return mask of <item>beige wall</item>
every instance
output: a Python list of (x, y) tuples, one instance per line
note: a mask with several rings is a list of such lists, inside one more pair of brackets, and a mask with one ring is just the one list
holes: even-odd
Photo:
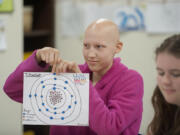
[(148, 35), (147, 33), (143, 32), (128, 32), (130, 33), (121, 34), (121, 40), (123, 41), (124, 45), (122, 52), (118, 55), (122, 58), (122, 62), (129, 66), (129, 67), (137, 70), (143, 76), (144, 82), (144, 88), (143, 107), (144, 107), (142, 123), (141, 124), (140, 133), (145, 133), (148, 125), (151, 120), (153, 116), (153, 109), (151, 105), (151, 99), (153, 91), (154, 88), (156, 84), (156, 80), (155, 59), (154, 51), (156, 47), (160, 45), (160, 43), (169, 35)]
[[(135, 31), (137, 32), (131, 32), (121, 33), (120, 36), (121, 41), (124, 43), (123, 50), (116, 56), (120, 56), (122, 58), (122, 62), (131, 68), (135, 69), (139, 72), (140, 72), (143, 77), (144, 81), (144, 96), (143, 100), (144, 104), (144, 108), (143, 117), (141, 125), (140, 132), (141, 133), (145, 134), (147, 127), (153, 116), (153, 109), (151, 105), (151, 98), (153, 91), (154, 88), (156, 84), (156, 74), (154, 56), (155, 58), (154, 52), (155, 48), (160, 45), (161, 42), (168, 36), (170, 36), (168, 34), (160, 35), (152, 35), (148, 34), (145, 32), (139, 32)], [(56, 14), (57, 12), (56, 19), (56, 47), (60, 50), (62, 58), (69, 60), (73, 60), (77, 62), (78, 63), (82, 63), (83, 61), (83, 57), (81, 52), (82, 46), (82, 39), (72, 38), (61, 38), (60, 33), (60, 23), (59, 21), (61, 20), (60, 15), (60, 3), (61, 2), (57, 1), (56, 8)]]
[(1, 63), (0, 72), (0, 135), (21, 135), (22, 133), (21, 118), (21, 105), (13, 101), (5, 95), (2, 88), (7, 77), (15, 68), (22, 60), (23, 46), (22, 17), (22, 0), (15, 0), (13, 1), (14, 5), (14, 11), (11, 13), (0, 13), (0, 19), (5, 21), (5, 26), (6, 24), (5, 31), (6, 36), (7, 50), (5, 51), (0, 51), (0, 59)]

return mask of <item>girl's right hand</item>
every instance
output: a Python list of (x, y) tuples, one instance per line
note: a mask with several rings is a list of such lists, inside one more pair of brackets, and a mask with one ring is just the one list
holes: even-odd
[(36, 59), (38, 63), (42, 62), (42, 61), (51, 66), (52, 66), (52, 72), (55, 72), (56, 70), (56, 66), (59, 62), (60, 64), (61, 59), (60, 58), (60, 54), (59, 50), (54, 48), (49, 47), (45, 47), (41, 49), (39, 49), (37, 50), (36, 55)]

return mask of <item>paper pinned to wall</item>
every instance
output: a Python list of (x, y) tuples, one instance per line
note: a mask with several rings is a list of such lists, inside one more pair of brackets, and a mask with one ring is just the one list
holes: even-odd
[(61, 10), (61, 15), (60, 28), (60, 32), (62, 36), (74, 37), (78, 37), (85, 33), (84, 32), (85, 28), (93, 21), (99, 18), (100, 17), (99, 10), (100, 12), (99, 5), (95, 2), (82, 2), (66, 1), (62, 1), (60, 6)]
[(107, 3), (99, 4), (96, 2), (86, 2), (81, 4), (81, 9), (83, 9), (84, 16), (83, 18), (84, 30), (86, 29), (89, 24), (96, 20), (100, 18), (104, 18), (108, 19), (113, 20), (114, 11), (119, 7), (119, 2), (115, 2)]
[(0, 0), (0, 4), (2, 4), (3, 0)]
[(115, 22), (118, 26), (120, 31), (122, 32), (122, 31), (139, 30), (144, 30), (145, 26), (144, 18), (144, 14), (143, 10), (139, 7), (127, 6), (122, 6), (124, 7), (119, 7), (114, 13), (114, 20)]
[(180, 7), (180, 2), (178, 3), (174, 2), (170, 3), (166, 2), (168, 3), (150, 3), (147, 5), (146, 18), (146, 28), (147, 32), (152, 33), (175, 33), (180, 32)]
[(101, 8), (100, 13), (100, 17), (106, 18), (112, 20), (114, 19), (114, 12), (119, 8), (120, 4), (119, 2), (109, 2), (111, 3), (106, 3), (102, 4), (100, 10)]
[(41, 72), (24, 72), (24, 78), (23, 101), (23, 105), (22, 120), (23, 124), (34, 125), (64, 125), (85, 126), (89, 126), (89, 74), (83, 73), (63, 73), (56, 75), (55, 73)]
[(7, 45), (6, 41), (5, 30), (5, 24), (3, 20), (0, 20), (0, 51), (6, 50), (7, 46), (6, 43)]
[(62, 36), (79, 36), (83, 31), (83, 23), (82, 19), (83, 17), (83, 13), (79, 7), (78, 4), (77, 4), (72, 1), (62, 1), (60, 6), (61, 10), (61, 20), (59, 21), (60, 23), (60, 32)]
[(83, 3), (79, 3), (79, 7), (82, 11), (83, 15), (82, 18), (83, 16), (82, 20), (83, 22), (82, 21), (83, 26), (83, 30), (85, 30), (90, 23), (91, 23), (100, 17), (100, 9), (98, 4), (96, 3), (98, 2), (81, 2)]
[(13, 10), (13, 0), (0, 0), (0, 12), (12, 12)]
[(90, 2), (83, 2), (75, 1), (77, 2), (71, 1), (61, 1), (60, 5), (61, 11), (61, 20), (59, 26), (60, 24), (60, 32), (62, 36), (74, 37), (78, 37), (82, 35), (89, 24), (96, 20), (100, 18), (106, 18), (112, 20), (114, 19), (114, 13), (119, 6), (119, 2), (115, 2), (107, 3), (100, 4), (94, 1)]

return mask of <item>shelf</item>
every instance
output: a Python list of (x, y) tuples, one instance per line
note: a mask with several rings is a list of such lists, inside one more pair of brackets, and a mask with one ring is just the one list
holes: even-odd
[(26, 33), (24, 33), (24, 37), (27, 38), (41, 37), (45, 36), (49, 36), (50, 35), (50, 31), (46, 30), (34, 30), (34, 31)]
[(54, 0), (24, 0), (24, 6), (29, 6), (33, 7), (32, 24), (31, 28), (32, 27), (30, 32), (25, 32), (24, 35), (24, 52), (34, 51), (36, 49), (42, 48), (46, 46), (53, 47), (54, 47), (54, 4), (55, 4)]

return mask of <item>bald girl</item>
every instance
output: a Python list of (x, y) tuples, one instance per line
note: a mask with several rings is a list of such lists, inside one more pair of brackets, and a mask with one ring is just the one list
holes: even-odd
[[(60, 58), (59, 54), (59, 50), (52, 48), (44, 48), (34, 51), (33, 55), (19, 65), (17, 69), (11, 74), (6, 83), (4, 87), (6, 93), (16, 101), (22, 101), (23, 83), (22, 73), (27, 71), (29, 72), (34, 71), (43, 72), (49, 67), (47, 66), (52, 66), (52, 72), (56, 72), (58, 73), (62, 72), (81, 73), (89, 73), (90, 78), (89, 89), (89, 126), (51, 126), (50, 131), (50, 135), (138, 135), (139, 130), (142, 117), (142, 106), (143, 86), (143, 82), (142, 78), (140, 74), (134, 70), (129, 69), (128, 67), (121, 63), (120, 58), (114, 56), (121, 51), (122, 44), (119, 40), (119, 34), (117, 25), (111, 21), (106, 19), (99, 19), (89, 25), (85, 32), (85, 36), (83, 42), (83, 48), (82, 50), (85, 62), (85, 64), (79, 65), (72, 61), (66, 61)], [(43, 61), (43, 64), (40, 63)]]

